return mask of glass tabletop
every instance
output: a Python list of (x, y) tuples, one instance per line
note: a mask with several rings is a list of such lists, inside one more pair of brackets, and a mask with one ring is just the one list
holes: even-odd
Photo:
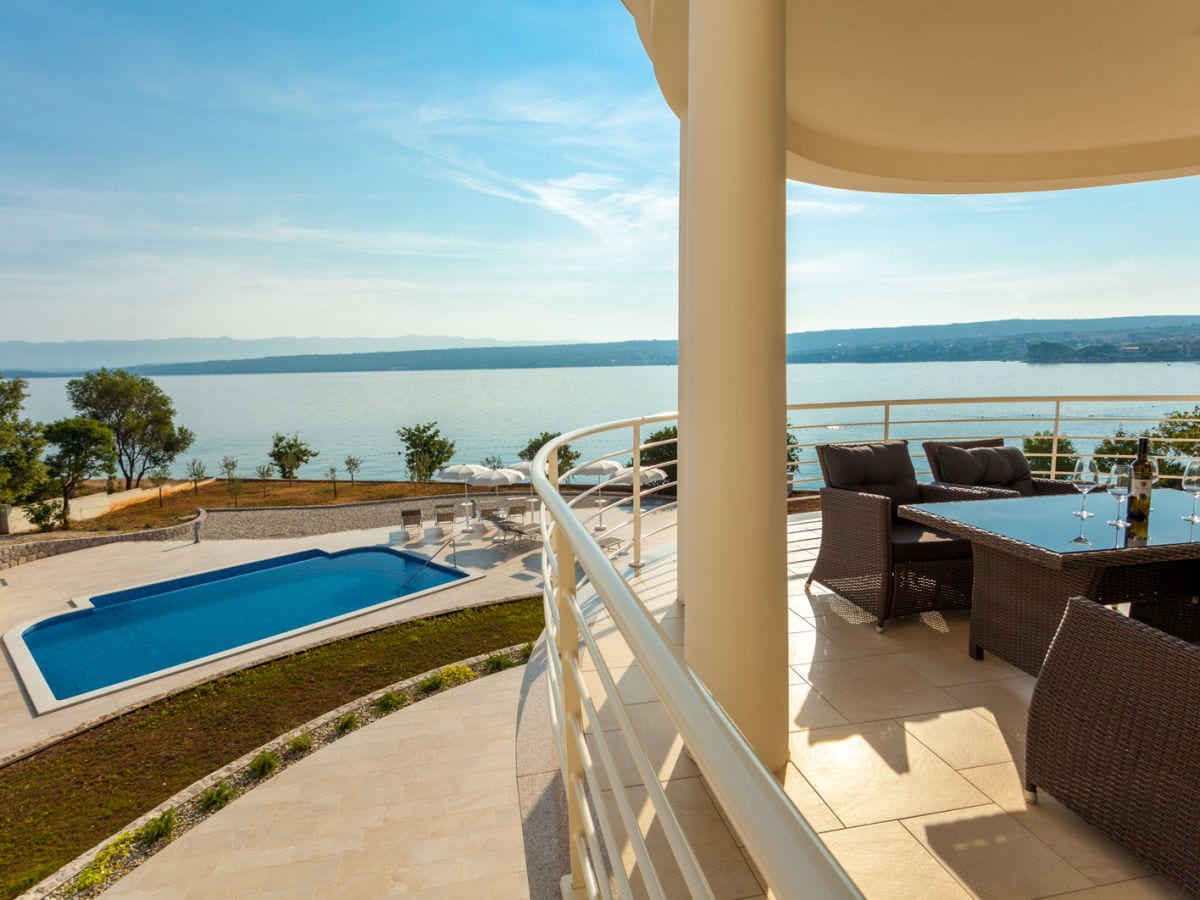
[[(1092, 492), (1087, 498), (1086, 509), (1096, 515), (1083, 520), (1071, 514), (1080, 508), (1081, 496), (1061, 495), (939, 503), (915, 504), (915, 508), (970, 526), (1024, 542), (1055, 553), (1066, 554), (1127, 547), (1127, 529), (1106, 525), (1107, 521), (1116, 518), (1117, 506), (1116, 499), (1103, 492)], [(1153, 547), (1200, 542), (1200, 527), (1181, 519), (1191, 511), (1191, 497), (1183, 491), (1159, 488), (1152, 493), (1147, 546)]]

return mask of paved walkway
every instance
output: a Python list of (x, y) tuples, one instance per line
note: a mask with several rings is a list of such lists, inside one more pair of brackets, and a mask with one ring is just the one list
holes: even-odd
[(106, 892), (106, 898), (224, 898), (377, 897), (400, 893), (412, 898), (528, 898), (517, 789), (514, 747), (518, 699), (523, 671), (520, 667), (469, 683), (380, 719), (290, 767), (185, 834)]

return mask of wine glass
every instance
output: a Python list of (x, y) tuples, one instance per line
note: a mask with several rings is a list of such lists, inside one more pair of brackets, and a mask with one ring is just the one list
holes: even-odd
[(1125, 520), (1123, 513), (1126, 499), (1130, 492), (1132, 476), (1132, 466), (1125, 464), (1112, 466), (1108, 482), (1108, 493), (1116, 498), (1117, 504), (1116, 518), (1107, 522), (1108, 525), (1122, 528), (1129, 527), (1129, 522)]
[(1088, 493), (1098, 486), (1098, 471), (1094, 459), (1082, 458), (1077, 461), (1071, 481), (1075, 488), (1083, 494), (1080, 510), (1073, 512), (1073, 515), (1085, 519), (1093, 516), (1095, 514), (1085, 510), (1086, 498)]
[(1188, 461), (1181, 483), (1182, 489), (1192, 495), (1192, 507), (1191, 514), (1181, 518), (1185, 521), (1189, 521), (1194, 525), (1200, 522), (1200, 517), (1196, 512), (1197, 499), (1200, 495), (1200, 459), (1193, 459)]

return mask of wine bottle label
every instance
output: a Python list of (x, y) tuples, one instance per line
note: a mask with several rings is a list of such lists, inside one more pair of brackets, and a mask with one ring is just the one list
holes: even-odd
[(1129, 508), (1128, 517), (1130, 521), (1144, 521), (1148, 519), (1151, 504), (1152, 478), (1139, 478), (1135, 476), (1131, 481), (1130, 492), (1128, 500)]

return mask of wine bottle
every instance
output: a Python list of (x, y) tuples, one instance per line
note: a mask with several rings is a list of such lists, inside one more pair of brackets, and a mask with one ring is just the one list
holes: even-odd
[(1137, 454), (1132, 466), (1132, 473), (1128, 503), (1128, 518), (1131, 523), (1147, 523), (1149, 518), (1153, 477), (1149, 454), (1149, 439), (1145, 437), (1138, 438)]

